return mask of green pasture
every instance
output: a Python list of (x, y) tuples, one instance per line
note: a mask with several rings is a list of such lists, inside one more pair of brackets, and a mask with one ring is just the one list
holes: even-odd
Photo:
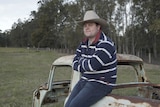
[[(32, 103), (32, 94), (35, 89), (40, 85), (46, 82), (47, 82), (49, 72), (52, 62), (57, 58), (67, 54), (58, 53), (57, 51), (51, 50), (42, 50), (19, 48), (0, 48), (0, 107), (31, 107)], [(146, 71), (146, 75), (150, 78), (151, 81), (155, 83), (159, 83), (160, 67), (160, 66), (157, 65), (145, 64)], [(131, 81), (135, 81), (135, 80), (134, 76), (133, 78), (134, 72), (132, 72), (133, 68), (124, 67), (120, 67), (118, 73), (119, 78), (118, 81), (124, 82)], [(130, 91), (126, 91), (127, 94), (135, 95), (136, 93), (135, 89), (131, 89)], [(118, 90), (120, 91), (114, 92), (117, 93), (123, 94), (126, 92), (122, 90)], [(59, 73), (59, 77), (62, 78), (67, 75), (67, 73), (63, 75)], [(52, 106), (55, 107), (60, 107), (59, 104)]]

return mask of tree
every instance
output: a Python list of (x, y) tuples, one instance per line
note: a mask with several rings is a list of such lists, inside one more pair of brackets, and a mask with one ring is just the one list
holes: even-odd
[[(29, 45), (31, 46), (40, 47), (60, 48), (67, 49), (75, 49), (82, 40), (84, 36), (82, 31), (82, 27), (77, 24), (77, 21), (83, 20), (83, 16), (86, 10), (91, 10), (89, 9), (95, 10), (98, 15), (106, 20), (108, 24), (104, 31), (115, 43), (117, 47), (118, 53), (125, 53), (141, 55), (146, 55), (150, 52), (153, 53), (154, 57), (157, 57), (160, 51), (160, 25), (160, 1), (156, 0), (130, 0), (132, 1), (124, 0), (101, 0), (97, 2), (96, 0), (77, 0), (68, 2), (65, 0), (39, 0), (37, 4), (38, 4), (38, 11), (31, 11), (30, 18), (24, 21), (19, 20), (13, 24), (11, 31), (9, 31), (5, 37), (9, 38), (12, 44), (12, 46), (25, 47)], [(1, 32), (0, 41), (5, 38)]]
[[(156, 33), (158, 31), (156, 30), (152, 30), (156, 27), (152, 27), (155, 26), (155, 22), (158, 22), (155, 20), (158, 20), (160, 15), (159, 14), (160, 9), (159, 7), (160, 1), (156, 0), (147, 0), (145, 1), (141, 0), (137, 1), (139, 0), (133, 0), (133, 1), (136, 6), (135, 5), (135, 10), (137, 10), (136, 13), (136, 19), (138, 23), (143, 27), (141, 28), (145, 30), (144, 36), (143, 34), (145, 40), (146, 40), (146, 44), (149, 51), (154, 53), (154, 57), (157, 57), (157, 36), (160, 34)], [(145, 39), (147, 38), (151, 41), (147, 42), (149, 41)], [(149, 44), (152, 43), (154, 44)]]

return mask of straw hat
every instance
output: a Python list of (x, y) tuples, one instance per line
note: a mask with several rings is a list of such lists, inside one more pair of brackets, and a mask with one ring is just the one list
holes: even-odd
[(78, 21), (78, 24), (82, 25), (86, 22), (94, 22), (100, 24), (102, 28), (106, 26), (107, 26), (107, 21), (99, 17), (95, 12), (96, 11), (90, 10), (88, 12), (87, 10), (84, 16), (83, 21)]

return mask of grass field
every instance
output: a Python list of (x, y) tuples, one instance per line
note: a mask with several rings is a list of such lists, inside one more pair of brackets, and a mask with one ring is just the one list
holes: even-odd
[(23, 49), (21, 48), (0, 48), (0, 107), (29, 107), (31, 106), (32, 96), (32, 92), (41, 84), (47, 81), (48, 76), (51, 64), (57, 57), (63, 56), (63, 54), (58, 53), (51, 51), (42, 50), (40, 51)]
[[(31, 107), (32, 103), (32, 94), (34, 90), (35, 89), (41, 84), (47, 82), (49, 72), (51, 64), (55, 59), (66, 54), (62, 54), (54, 51), (52, 49), (51, 51), (43, 50), (38, 51), (36, 50), (30, 50), (22, 48), (0, 48), (0, 107)], [(146, 72), (147, 76), (149, 77), (152, 82), (159, 83), (160, 67), (159, 65), (157, 65), (145, 64)], [(121, 68), (118, 74), (123, 79), (119, 81), (134, 81), (135, 78), (133, 78), (134, 73), (128, 72), (128, 68)], [(128, 92), (134, 95), (137, 92), (133, 92), (132, 90)], [(119, 93), (124, 93), (124, 91), (119, 91)], [(57, 107), (59, 106), (55, 106), (53, 107)]]

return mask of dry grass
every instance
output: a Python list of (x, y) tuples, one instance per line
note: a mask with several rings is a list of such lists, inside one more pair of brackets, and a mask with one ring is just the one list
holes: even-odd
[(50, 68), (51, 65), (54, 60), (58, 57), (63, 56), (63, 54), (60, 54), (56, 52), (52, 51), (40, 50), (42, 51), (30, 50), (19, 48), (0, 48), (0, 79), (1, 77), (0, 82), (0, 107), (31, 107), (32, 99), (32, 94), (34, 90), (35, 89), (41, 84), (47, 81)]
[[(34, 90), (35, 89), (41, 84), (47, 82), (49, 72), (51, 64), (55, 59), (61, 56), (66, 55), (64, 54), (58, 53), (52, 50), (50, 51), (43, 50), (39, 51), (33, 50), (29, 50), (21, 48), (0, 48), (0, 97), (0, 107), (31, 107), (32, 103), (32, 94)], [(148, 77), (152, 82), (159, 83), (160, 67), (159, 65), (157, 65), (145, 64), (146, 72), (146, 73)], [(135, 81), (134, 75), (133, 68), (127, 67), (123, 67), (118, 70), (118, 81), (121, 82), (131, 81)], [(127, 91), (121, 90), (120, 90), (115, 93), (135, 95), (136, 93), (135, 89), (131, 89)], [(60, 107), (64, 104), (57, 104), (53, 106), (56, 107)], [(59, 73), (59, 77), (62, 78), (66, 75), (60, 75)]]

